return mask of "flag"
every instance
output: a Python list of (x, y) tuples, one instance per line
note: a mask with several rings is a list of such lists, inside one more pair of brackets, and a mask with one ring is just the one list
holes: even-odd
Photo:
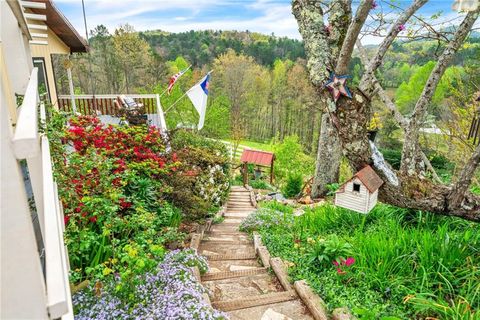
[(171, 77), (169, 82), (168, 89), (168, 94), (170, 94), (172, 90), (174, 85), (179, 78), (189, 69), (190, 69), (190, 65), (189, 67), (183, 70), (182, 70)]
[(201, 81), (190, 89), (186, 93), (200, 116), (198, 126), (197, 125), (198, 130), (202, 129), (204, 124), (206, 109), (208, 93), (209, 82), (210, 78), (210, 71)]

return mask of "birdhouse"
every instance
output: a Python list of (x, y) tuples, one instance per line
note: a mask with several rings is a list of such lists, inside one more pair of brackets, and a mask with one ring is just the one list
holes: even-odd
[(376, 206), (378, 195), (378, 191), (383, 182), (382, 180), (371, 167), (368, 165), (355, 174), (351, 179), (344, 183), (336, 193), (335, 198), (335, 205), (361, 213), (367, 213)]

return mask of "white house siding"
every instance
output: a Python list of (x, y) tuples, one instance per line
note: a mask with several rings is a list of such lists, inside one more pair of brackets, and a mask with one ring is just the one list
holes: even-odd
[(368, 207), (368, 211), (372, 210), (375, 206), (377, 201), (378, 195), (378, 191), (377, 189), (374, 193), (370, 194), (369, 198)]
[(5, 86), (4, 91), (7, 100), (9, 111), (9, 115), (13, 125), (16, 121), (16, 106), (11, 102), (15, 102), (15, 93), (20, 94), (24, 94), (30, 75), (33, 65), (29, 48), (29, 44), (28, 40), (20, 28), (18, 22), (7, 1), (0, 1), (0, 13), (1, 17), (0, 21), (0, 43), (1, 47), (3, 64), (0, 69), (2, 77), (2, 86)]
[[(340, 192), (336, 193), (335, 202), (336, 205), (352, 210), (363, 213), (366, 213), (367, 211), (369, 197), (369, 193), (365, 186), (361, 182), (360, 180), (356, 178), (346, 183), (344, 192)], [(353, 182), (361, 184), (360, 192), (353, 192)]]

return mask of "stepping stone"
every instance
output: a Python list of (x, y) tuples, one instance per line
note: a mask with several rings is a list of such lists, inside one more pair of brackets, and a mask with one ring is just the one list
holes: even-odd
[(263, 317), (259, 320), (294, 320), (289, 317), (285, 315), (275, 311), (273, 309), (269, 308), (268, 308), (262, 316)]

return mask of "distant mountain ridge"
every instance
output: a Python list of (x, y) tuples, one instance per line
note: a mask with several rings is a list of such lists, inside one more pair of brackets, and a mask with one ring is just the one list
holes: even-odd
[(278, 37), (274, 35), (266, 35), (254, 32), (244, 31), (193, 31), (177, 33), (170, 33), (159, 30), (139, 32), (139, 35), (148, 42), (157, 53), (168, 60), (175, 60), (176, 57), (183, 56), (195, 66), (199, 66), (213, 62), (214, 58), (225, 52), (230, 48), (239, 53), (243, 53), (253, 57), (259, 64), (266, 65), (272, 65), (276, 59), (289, 59), (294, 61), (299, 58), (305, 58), (305, 54), (302, 41), (285, 37)]
[[(168, 60), (174, 61), (180, 55), (195, 66), (210, 64), (214, 59), (229, 49), (253, 57), (260, 65), (271, 66), (276, 59), (284, 60), (289, 59), (294, 61), (300, 58), (305, 60), (305, 53), (303, 45), (303, 41), (299, 40), (247, 31), (216, 31), (212, 30), (202, 31), (192, 31), (176, 33), (172, 33), (160, 30), (138, 32), (140, 37), (146, 40), (157, 54)], [(401, 40), (395, 42), (390, 51), (390, 55), (414, 49), (411, 57), (424, 63), (431, 59), (422, 54), (418, 57), (415, 51), (420, 47), (426, 47), (437, 46), (437, 42), (427, 39), (412, 42)], [(480, 38), (480, 32), (472, 31), (467, 42), (478, 43)], [(379, 46), (378, 45), (365, 45), (366, 50), (372, 51)], [(407, 61), (407, 59), (400, 59), (400, 61)]]

